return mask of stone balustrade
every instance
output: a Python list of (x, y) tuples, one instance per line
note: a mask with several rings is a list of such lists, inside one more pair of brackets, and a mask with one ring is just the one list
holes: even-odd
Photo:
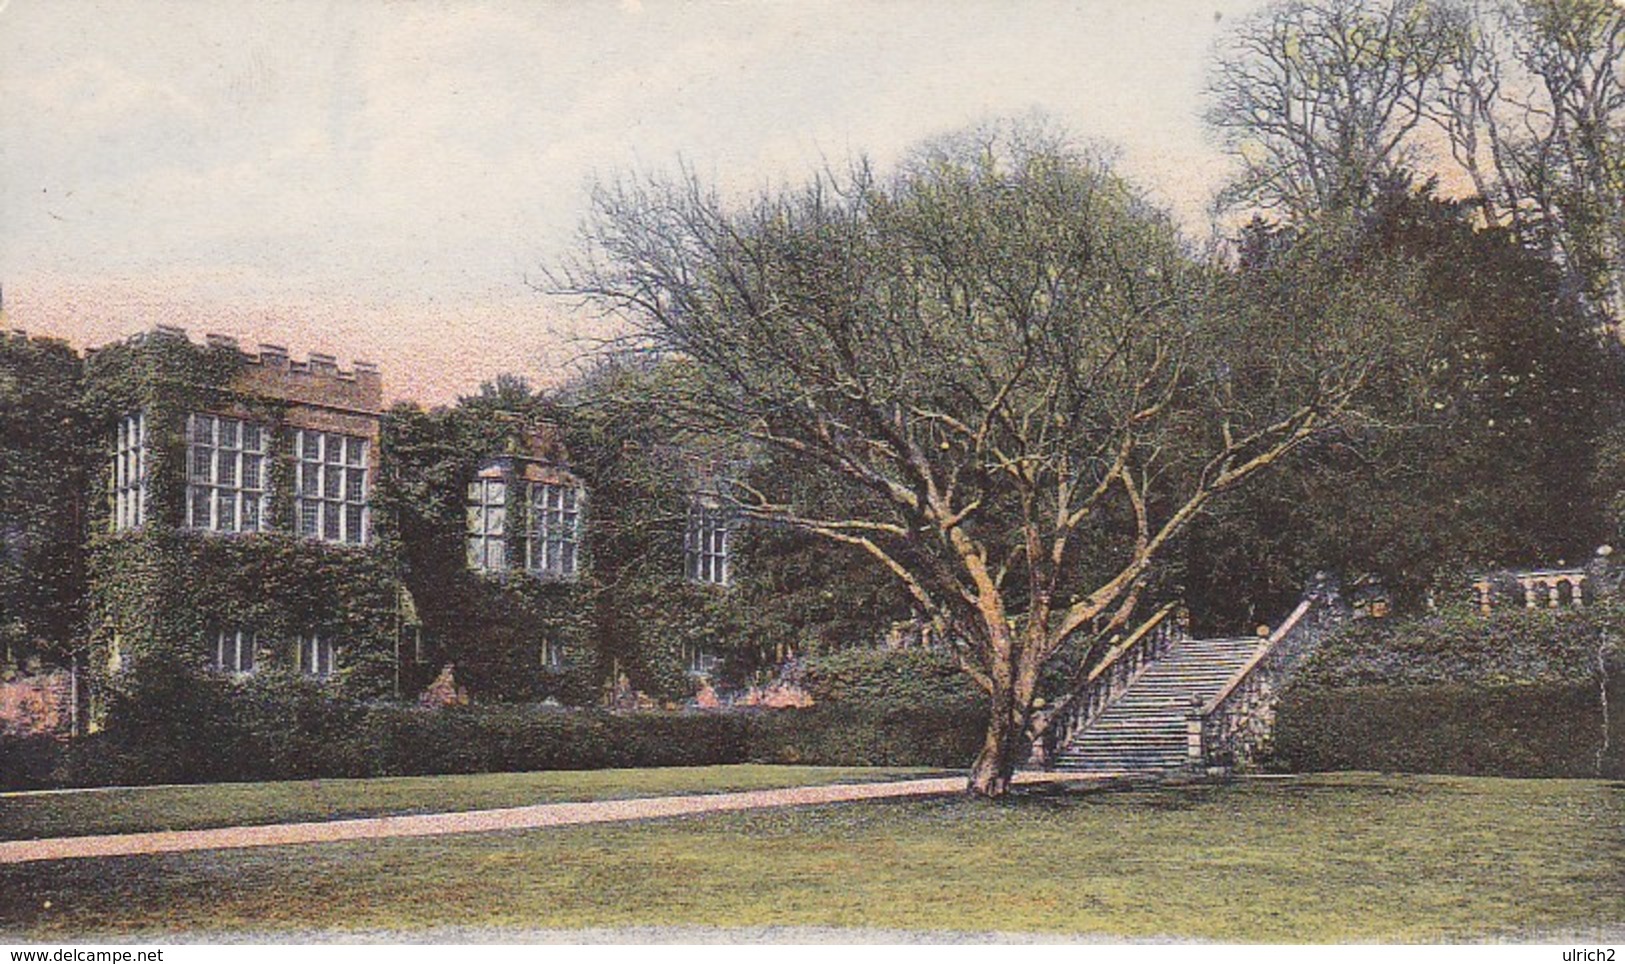
[[(1587, 570), (1579, 568), (1513, 571), (1495, 576), (1481, 576), (1473, 582), (1478, 605), (1483, 614), (1491, 612), (1498, 597), (1509, 595), (1520, 598), (1525, 608), (1558, 608), (1567, 606), (1580, 607), (1591, 590), (1587, 586), (1590, 574)], [(1517, 589), (1508, 592), (1513, 585)]]
[(1190, 768), (1200, 771), (1212, 766), (1244, 767), (1252, 763), (1266, 743), (1272, 728), (1279, 694), (1308, 655), (1351, 613), (1332, 584), (1323, 582), (1312, 589), (1286, 619), (1263, 639), (1254, 655), (1209, 702), (1192, 704), (1187, 720), (1187, 750)]

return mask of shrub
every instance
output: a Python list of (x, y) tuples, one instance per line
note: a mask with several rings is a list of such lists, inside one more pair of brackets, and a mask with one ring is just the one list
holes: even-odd
[(739, 717), (721, 714), (648, 714), (620, 715), (602, 711), (578, 711), (542, 706), (474, 706), (437, 710), (381, 705), (368, 709), (351, 741), (353, 757), (364, 763), (353, 775), (370, 776), (699, 765), (743, 762), (747, 758), (745, 721)]
[(43, 734), (11, 734), (0, 731), (0, 791), (35, 789), (53, 786), (60, 780), (65, 761), (66, 744), (54, 736)]
[[(56, 785), (121, 785), (728, 764), (750, 760), (821, 765), (964, 766), (974, 756), (986, 725), (986, 709), (969, 699), (948, 703), (941, 663), (913, 654), (866, 675), (849, 669), (859, 661), (837, 662), (850, 674), (829, 676), (847, 688), (824, 691), (844, 697), (802, 710), (626, 714), (543, 705), (473, 705), (433, 709), (389, 703), (362, 703), (294, 674), (267, 672), (242, 681), (197, 676), (167, 684), (162, 673), (143, 674), (128, 690), (113, 694), (105, 730), (67, 743), (10, 739), (0, 746), (0, 784), (14, 789)], [(901, 668), (925, 665), (932, 671), (911, 679)]]
[[(1276, 714), (1268, 767), (1289, 770), (1361, 769), (1515, 776), (1619, 776), (1625, 763), (1625, 640), (1621, 639), (1625, 613), (1617, 596), (1583, 609), (1526, 609), (1504, 606), (1487, 615), (1463, 607), (1413, 619), (1367, 620), (1349, 626), (1326, 641), (1283, 692)], [(1599, 772), (1598, 755), (1605, 742), (1600, 659), (1605, 659), (1609, 690), (1607, 748)]]
[(98, 775), (98, 780), (132, 784), (223, 781), (243, 778), (243, 736), (238, 721), (234, 719), (232, 683), (226, 679), (189, 673), (185, 666), (148, 666), (148, 671), (119, 678), (120, 687), (110, 690), (104, 730), (81, 754), (82, 764)]
[(932, 707), (876, 713), (837, 704), (821, 704), (809, 708), (764, 712), (752, 718), (750, 730), (750, 759), (759, 762), (838, 766), (907, 766), (966, 767), (980, 748), (987, 722), (986, 709), (968, 706)]
[(817, 703), (837, 705), (874, 714), (904, 713), (926, 708), (974, 707), (986, 701), (949, 654), (937, 651), (920, 649), (895, 650), (856, 649), (805, 659), (801, 667), (801, 680)]
[(263, 673), (239, 684), (231, 694), (230, 723), (235, 759), (219, 768), (233, 773), (236, 779), (248, 780), (313, 778), (352, 769), (346, 738), (361, 715), (359, 703), (334, 698), (321, 683), (286, 671)]
[(805, 659), (800, 665), (800, 679), (816, 702), (811, 708), (765, 712), (752, 719), (749, 757), (756, 761), (820, 765), (965, 767), (976, 756), (987, 724), (987, 701), (947, 653), (921, 649), (893, 650), (853, 649)]
[(1483, 684), (1496, 686), (1536, 682), (1576, 682), (1596, 675), (1598, 651), (1608, 633), (1616, 647), (1625, 647), (1625, 608), (1617, 597), (1583, 609), (1524, 609), (1504, 605), (1487, 616), (1465, 606), (1418, 618), (1358, 621), (1326, 641), (1298, 675), (1305, 684), (1326, 687), (1386, 685)]
[(1597, 683), (1538, 683), (1508, 686), (1441, 685), (1421, 686), (1375, 686), (1338, 689), (1291, 686), (1278, 706), (1269, 766), (1275, 770), (1310, 771), (1354, 769), (1531, 777), (1625, 777), (1625, 673), (1615, 672), (1610, 679), (1607, 750), (1598, 762), (1604, 743), (1602, 703)]

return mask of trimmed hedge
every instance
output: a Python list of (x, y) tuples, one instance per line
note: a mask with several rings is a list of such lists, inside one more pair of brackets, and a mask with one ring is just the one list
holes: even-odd
[(987, 701), (949, 653), (922, 649), (853, 649), (804, 659), (800, 667), (800, 681), (818, 704), (835, 704), (875, 714), (893, 713), (925, 707), (944, 708), (975, 706)]
[(154, 784), (726, 764), (754, 761), (798, 764), (957, 767), (969, 765), (980, 745), (988, 714), (946, 654), (903, 651), (839, 654), (812, 660), (803, 670), (820, 702), (807, 709), (625, 714), (530, 704), (489, 704), (438, 709), (360, 701), (304, 677), (274, 670), (243, 680), (180, 673), (150, 673), (143, 687), (114, 691), (103, 731), (62, 744), (52, 740), (0, 743), (0, 788)]
[[(392, 705), (361, 706), (333, 701), (325, 713), (303, 714), (294, 721), (282, 713), (255, 713), (256, 706), (209, 728), (208, 739), (177, 755), (165, 743), (140, 743), (108, 730), (72, 741), (46, 771), (58, 785), (133, 785), (157, 783), (242, 781), (720, 764), (748, 760), (748, 719), (730, 714), (617, 714), (539, 706), (462, 707), (434, 710)], [(40, 786), (41, 765), (34, 764), (30, 785)], [(0, 773), (0, 782), (11, 783), (10, 773)]]
[(763, 712), (751, 717), (749, 754), (753, 762), (854, 766), (923, 766), (953, 768), (967, 767), (979, 750), (987, 724), (987, 710), (974, 707), (925, 707), (912, 711), (896, 710), (879, 714), (840, 705), (816, 705), (806, 709)]
[(55, 737), (37, 734), (21, 735), (0, 732), (0, 790), (36, 789), (54, 786), (65, 756), (66, 744)]
[(986, 713), (971, 709), (932, 709), (878, 714), (842, 706), (736, 712), (618, 714), (605, 711), (510, 705), (462, 707), (434, 710), (387, 704), (361, 705), (294, 692), (277, 699), (258, 691), (232, 701), (235, 711), (199, 721), (182, 753), (176, 749), (181, 737), (152, 731), (104, 731), (66, 743), (44, 739), (0, 741), (0, 789), (208, 782), (727, 764), (751, 761), (816, 765), (967, 766), (979, 744)]
[(1618, 648), (1625, 640), (1625, 599), (1616, 596), (1579, 609), (1527, 609), (1505, 604), (1487, 615), (1462, 605), (1417, 618), (1360, 620), (1349, 625), (1325, 641), (1296, 677), (1306, 685), (1329, 687), (1472, 684), (1496, 686), (1541, 682), (1579, 682), (1596, 677), (1598, 652), (1609, 640)]
[(1297, 772), (1347, 769), (1525, 777), (1625, 777), (1625, 672), (1610, 676), (1607, 746), (1598, 768), (1598, 750), (1604, 750), (1603, 708), (1597, 683), (1537, 683), (1507, 686), (1462, 685), (1330, 687), (1290, 686), (1277, 708), (1269, 768)]
[[(1345, 627), (1318, 649), (1283, 692), (1277, 711), (1266, 767), (1279, 770), (1314, 771), (1353, 769), (1531, 777), (1616, 777), (1625, 775), (1625, 650), (1621, 649), (1625, 599), (1617, 595), (1578, 609), (1525, 609), (1507, 604), (1487, 615), (1462, 605), (1412, 619), (1364, 620)], [(1599, 658), (1605, 661), (1608, 684), (1606, 747)]]
[(355, 776), (413, 775), (629, 767), (688, 766), (743, 762), (747, 757), (747, 731), (745, 718), (720, 714), (661, 715), (657, 714), (619, 715), (601, 711), (575, 711), (549, 707), (511, 706), (455, 708), (439, 711), (381, 705), (366, 712), (358, 731), (346, 741), (357, 756), (343, 768)]

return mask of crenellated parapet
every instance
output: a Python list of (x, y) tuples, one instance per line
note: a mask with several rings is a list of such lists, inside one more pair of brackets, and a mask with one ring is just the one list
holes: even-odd
[[(233, 389), (247, 396), (275, 399), (301, 405), (375, 417), (383, 411), (382, 379), (377, 366), (370, 362), (357, 360), (348, 368), (341, 368), (333, 355), (312, 352), (303, 360), (293, 358), (285, 346), (261, 342), (255, 352), (244, 349), (235, 337), (208, 332), (204, 337), (204, 347), (214, 351), (237, 352), (244, 363)], [(177, 339), (193, 344), (186, 329), (170, 325), (160, 325), (125, 339), (126, 344), (139, 345), (151, 339)]]

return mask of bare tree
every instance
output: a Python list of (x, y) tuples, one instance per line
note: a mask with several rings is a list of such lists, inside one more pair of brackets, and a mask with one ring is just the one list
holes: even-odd
[(1435, 118), (1446, 134), (1454, 157), (1473, 180), (1486, 220), (1511, 226), (1522, 239), (1545, 251), (1572, 274), (1577, 291), (1615, 327), (1625, 315), (1625, 8), (1609, 0), (1508, 0), (1471, 9), (1470, 29), (1458, 33), (1444, 70)]
[(1413, 161), (1414, 133), (1427, 119), (1439, 85), (1440, 67), (1463, 23), (1453, 8), (1418, 0), (1281, 0), (1247, 18), (1218, 47), (1209, 82), (1207, 120), (1242, 169), (1221, 200), (1232, 205), (1255, 205), (1295, 219), (1333, 209), (1359, 209), (1368, 202), (1378, 181)]
[(1059, 653), (1086, 660), (1133, 620), (1169, 546), (1213, 498), (1271, 466), (1345, 411), (1376, 357), (1362, 311), (1349, 305), (1334, 319), (1287, 313), (1262, 321), (1223, 309), (1225, 283), (1188, 256), (1170, 223), (1096, 159), (1029, 128), (1001, 128), (939, 142), (917, 153), (894, 179), (881, 179), (865, 166), (732, 208), (695, 178), (619, 184), (599, 190), (583, 253), (555, 274), (555, 287), (624, 318), (637, 346), (689, 362), (702, 377), (670, 409), (688, 424), (772, 448), (803, 466), (849, 483), (858, 495), (845, 503), (798, 504), (771, 481), (732, 489), (741, 510), (862, 549), (905, 590), (991, 701), (991, 720), (968, 784), (977, 795), (1002, 795), (1028, 744), (1040, 671)]

